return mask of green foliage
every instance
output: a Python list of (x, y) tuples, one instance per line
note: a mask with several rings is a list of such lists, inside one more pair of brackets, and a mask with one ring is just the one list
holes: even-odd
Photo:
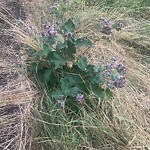
[[(30, 69), (31, 73), (35, 75), (41, 86), (47, 87), (48, 91), (47, 90), (48, 95), (51, 99), (54, 105), (59, 103), (58, 107), (62, 107), (66, 109), (66, 112), (71, 109), (71, 111), (79, 108), (77, 106), (77, 95), (81, 93), (84, 95), (84, 99), (88, 104), (88, 95), (92, 95), (95, 100), (97, 99), (104, 100), (111, 98), (111, 93), (109, 89), (102, 88), (103, 82), (104, 84), (102, 70), (101, 66), (96, 66), (89, 64), (86, 57), (77, 55), (77, 51), (85, 47), (91, 47), (92, 43), (89, 39), (83, 38), (76, 38), (74, 34), (75, 29), (75, 25), (71, 19), (70, 19), (62, 25), (59, 30), (57, 35), (45, 35), (43, 38), (43, 43), (41, 47), (43, 49), (39, 52), (36, 52), (32, 55), (36, 55), (35, 60), (32, 64)], [(61, 94), (64, 98), (59, 98)], [(79, 110), (75, 111), (79, 113)]]

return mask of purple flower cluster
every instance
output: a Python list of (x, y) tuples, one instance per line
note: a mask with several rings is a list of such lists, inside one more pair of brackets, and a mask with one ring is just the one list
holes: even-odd
[(104, 71), (104, 76), (107, 81), (108, 81), (107, 83), (107, 87), (111, 89), (116, 88), (123, 88), (125, 84), (125, 76), (124, 76), (126, 72), (126, 66), (125, 68), (124, 64), (121, 63), (117, 64), (117, 59), (116, 57), (112, 57), (112, 62), (107, 64), (106, 67), (106, 69)]
[(105, 19), (104, 17), (100, 17), (100, 21), (104, 22), (103, 23), (103, 27), (102, 32), (109, 35), (112, 33), (112, 29), (110, 20)]
[(56, 101), (57, 106), (61, 109), (64, 109), (65, 107), (65, 103), (63, 99), (64, 99), (64, 95), (59, 95), (57, 100)]
[(56, 102), (57, 106), (61, 109), (64, 109), (65, 107), (65, 102), (60, 100), (56, 100)]
[(123, 88), (125, 84), (125, 77), (120, 75), (121, 76), (119, 76), (115, 79), (114, 83), (113, 83), (116, 88)]
[(44, 27), (46, 31), (45, 33), (44, 31), (44, 35), (48, 35), (48, 36), (52, 37), (56, 36), (58, 32), (56, 30), (55, 31), (53, 27), (49, 25), (50, 26), (44, 25)]
[(118, 31), (120, 31), (123, 27), (124, 29), (124, 25), (122, 20), (117, 20), (112, 23), (110, 22), (112, 21), (105, 19), (107, 18), (102, 17), (101, 16), (99, 20), (103, 23), (102, 32), (103, 33), (108, 34), (106, 35), (110, 35), (112, 32), (112, 30), (113, 28), (117, 30)]
[(107, 78), (111, 76), (111, 71), (109, 70), (105, 70), (104, 72), (104, 76)]
[(118, 72), (122, 75), (126, 73), (126, 66), (125, 68), (124, 64), (120, 64), (122, 63), (118, 64), (117, 68)]
[[(64, 110), (65, 108), (65, 102), (64, 97), (65, 99), (64, 95), (59, 95), (56, 101), (55, 102), (57, 107), (60, 109)], [(81, 94), (77, 94), (76, 99), (78, 103), (82, 104), (84, 101), (84, 95), (80, 93)]]
[(106, 65), (106, 69), (113, 69), (117, 66), (113, 63), (109, 63)]
[(54, 28), (50, 27), (47, 29), (47, 34), (48, 32), (49, 36), (53, 36), (57, 35), (57, 31), (54, 30)]
[(79, 104), (80, 103), (84, 102), (84, 95), (80, 94), (79, 93), (76, 97), (77, 100)]
[(120, 75), (118, 75), (118, 76), (115, 80), (110, 82), (109, 84), (108, 82), (108, 87), (112, 89), (115, 88), (123, 88), (125, 84), (125, 77)]

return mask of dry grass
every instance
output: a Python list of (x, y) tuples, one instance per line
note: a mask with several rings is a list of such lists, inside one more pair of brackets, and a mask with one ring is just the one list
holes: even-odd
[[(119, 123), (120, 124), (124, 125), (124, 126), (126, 130), (133, 138), (133, 140), (129, 142), (131, 149), (134, 148), (141, 149), (149, 148), (150, 146), (150, 113), (149, 115), (150, 107), (150, 87), (149, 82), (150, 76), (149, 72), (150, 70), (140, 63), (134, 60), (132, 56), (130, 57), (126, 54), (122, 52), (127, 50), (122, 47), (110, 42), (100, 41), (102, 42), (97, 42), (94, 49), (89, 52), (88, 51), (87, 57), (93, 62), (97, 63), (103, 59), (103, 60), (108, 61), (108, 58), (110, 58), (115, 55), (116, 56), (122, 60), (124, 60), (126, 64), (128, 69), (127, 72), (127, 82), (125, 88), (121, 90), (116, 90), (115, 93), (112, 104), (115, 117)], [(117, 49), (117, 51), (111, 50), (113, 46), (113, 49)]]
[[(32, 138), (31, 123), (29, 116), (31, 116), (31, 109), (33, 105), (33, 100), (36, 96), (37, 91), (34, 85), (27, 77), (24, 73), (23, 69), (25, 62), (26, 56), (23, 49), (21, 49), (17, 40), (13, 38), (11, 32), (8, 32), (12, 24), (16, 22), (15, 15), (13, 17), (12, 4), (8, 7), (9, 1), (0, 1), (0, 18), (2, 18), (0, 25), (0, 62), (0, 150), (7, 150), (9, 149), (14, 150), (23, 150), (30, 149), (31, 145)], [(7, 14), (7, 18), (3, 13)], [(10, 18), (12, 22), (8, 22)]]

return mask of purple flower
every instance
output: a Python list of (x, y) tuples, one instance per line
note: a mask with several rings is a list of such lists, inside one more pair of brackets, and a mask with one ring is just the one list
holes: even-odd
[(53, 37), (53, 36), (57, 35), (58, 32), (54, 30), (54, 27), (53, 29), (50, 25), (47, 29), (47, 31), (48, 35)]
[(123, 88), (125, 84), (125, 77), (123, 76), (118, 76), (116, 80), (114, 81), (113, 85), (117, 88)]
[(119, 73), (123, 75), (124, 74), (126, 73), (126, 67), (122, 64), (118, 64), (117, 69)]
[(76, 97), (77, 101), (80, 103), (82, 103), (84, 100), (84, 95), (80, 94), (79, 93)]
[(102, 33), (108, 34), (108, 35), (112, 33), (111, 21), (104, 18), (105, 17), (100, 17), (100, 19), (103, 23), (103, 26)]
[(104, 21), (106, 20), (104, 17), (100, 17), (99, 20)]
[(111, 25), (111, 21), (107, 20), (105, 20), (103, 22), (105, 27), (106, 26), (110, 26)]
[(116, 67), (113, 63), (109, 63), (106, 65), (106, 69), (112, 69)]
[(118, 76), (115, 80), (108, 83), (107, 86), (107, 87), (111, 89), (116, 88), (123, 88), (125, 85), (125, 77), (123, 76)]
[(104, 72), (105, 77), (110, 77), (111, 74), (110, 71), (106, 70)]
[(65, 107), (65, 102), (64, 101), (56, 100), (56, 102), (57, 106), (61, 109), (64, 109)]

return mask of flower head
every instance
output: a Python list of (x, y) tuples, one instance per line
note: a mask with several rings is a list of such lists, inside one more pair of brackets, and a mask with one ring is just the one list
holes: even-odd
[(80, 103), (82, 103), (84, 100), (84, 95), (80, 94), (79, 93), (76, 97), (77, 101)]
[(65, 102), (64, 101), (56, 100), (56, 102), (57, 106), (61, 109), (64, 109), (65, 107)]
[(124, 74), (126, 73), (126, 66), (125, 68), (124, 64), (120, 64), (122, 63), (118, 64), (117, 69), (119, 73), (123, 75)]

